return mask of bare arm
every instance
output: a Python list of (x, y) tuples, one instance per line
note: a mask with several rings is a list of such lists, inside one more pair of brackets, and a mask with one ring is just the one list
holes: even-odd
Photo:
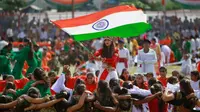
[(175, 97), (173, 93), (168, 93), (168, 90), (165, 90), (164, 94), (162, 96), (163, 101), (167, 102), (175, 99)]
[(196, 104), (196, 106), (200, 107), (200, 100), (199, 98)]
[(131, 99), (131, 95), (121, 95), (117, 96), (118, 101), (119, 100), (122, 100)]
[(119, 103), (117, 99), (118, 98), (115, 98), (114, 94), (110, 95), (113, 97), (113, 103), (116, 105)]
[(157, 93), (153, 95), (149, 96), (142, 100), (137, 100), (133, 102), (134, 104), (139, 105), (141, 104), (150, 102), (152, 100), (162, 94), (160, 91), (159, 93)]
[(101, 110), (105, 112), (116, 112), (117, 108), (115, 107), (109, 107), (101, 106), (99, 102), (97, 100), (94, 104), (94, 105), (96, 108)]
[(86, 96), (87, 98), (87, 93), (83, 93), (78, 103), (78, 104), (75, 105), (69, 108), (68, 108), (66, 112), (74, 112), (82, 107), (85, 101)]
[(16, 100), (9, 103), (1, 104), (0, 105), (1, 110), (2, 109), (6, 109), (15, 107), (16, 106), (18, 101)]
[(43, 98), (33, 98), (27, 95), (25, 95), (21, 96), (28, 101), (28, 102), (38, 104), (43, 103), (49, 100), (48, 96)]
[(59, 99), (55, 99), (45, 103), (37, 104), (33, 104), (30, 106), (26, 108), (25, 107), (25, 111), (32, 110), (36, 110), (44, 108), (50, 107), (59, 102), (65, 99), (63, 98)]

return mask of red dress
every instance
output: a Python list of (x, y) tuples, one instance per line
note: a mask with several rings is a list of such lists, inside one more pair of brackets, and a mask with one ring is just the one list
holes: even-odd
[(155, 98), (148, 103), (149, 109), (150, 112), (167, 112), (168, 108), (168, 104), (164, 104), (164, 109), (163, 107), (162, 111), (159, 111), (159, 107), (160, 105), (158, 101), (160, 101), (156, 98)]
[[(114, 68), (116, 68), (117, 63), (119, 58), (118, 49), (115, 49), (114, 56), (113, 54), (112, 58), (106, 58), (105, 62), (103, 62)], [(100, 80), (105, 80), (109, 73), (110, 72), (106, 69), (105, 68), (100, 77)], [(102, 55), (102, 49), (101, 49), (97, 51), (96, 51), (94, 55), (95, 56), (97, 57)]]

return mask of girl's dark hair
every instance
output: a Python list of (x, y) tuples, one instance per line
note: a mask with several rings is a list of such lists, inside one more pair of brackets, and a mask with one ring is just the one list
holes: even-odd
[(178, 83), (178, 78), (174, 76), (172, 76), (168, 78), (167, 82), (171, 84), (175, 84)]
[(36, 68), (33, 73), (35, 80), (44, 80), (45, 79), (44, 75), (45, 77), (45, 73), (44, 70), (40, 68)]
[(13, 46), (12, 43), (9, 42), (8, 45), (7, 45), (3, 48), (7, 48), (6, 49)]
[(112, 78), (109, 83), (109, 88), (110, 86), (111, 90), (113, 90), (115, 86), (119, 86), (120, 84), (119, 85), (119, 80), (118, 80), (114, 78)]
[(75, 89), (79, 84), (85, 84), (85, 83), (82, 79), (78, 78), (76, 81), (75, 85), (74, 86)]
[(12, 89), (15, 90), (16, 88), (14, 83), (12, 82), (8, 82), (7, 81), (6, 86), (3, 93), (1, 94), (6, 95), (8, 93), (6, 92), (8, 89)]
[(199, 80), (200, 79), (199, 72), (197, 71), (193, 71), (192, 70), (191, 75), (197, 76), (195, 77), (199, 77), (197, 79)]
[(48, 77), (52, 76), (56, 76), (56, 72), (55, 71), (51, 71), (48, 73)]
[(29, 96), (33, 98), (37, 98), (41, 97), (41, 95), (39, 89), (35, 88), (36, 87), (32, 87), (28, 89), (27, 94)]
[[(121, 75), (120, 76), (120, 80), (121, 78), (124, 82), (125, 81), (125, 77), (123, 76), (124, 72), (128, 69), (124, 68), (122, 71)], [(130, 75), (128, 78), (129, 81), (132, 81), (132, 79)]]
[(149, 79), (148, 84), (149, 88), (150, 87), (154, 84), (158, 83), (157, 79), (153, 77), (154, 78)]
[(122, 71), (122, 72), (120, 76), (121, 77), (127, 69), (125, 67)]
[(111, 45), (109, 47), (105, 45), (105, 39), (104, 42), (102, 52), (102, 56), (101, 54), (102, 58), (112, 58), (113, 54), (114, 56), (115, 49), (113, 41), (111, 41)]
[(112, 106), (114, 106), (113, 100), (114, 102), (115, 97), (113, 97), (112, 92), (108, 85), (108, 83), (106, 81), (100, 80), (98, 84), (97, 95), (97, 99), (100, 103), (102, 106), (109, 106), (107, 105)]
[(83, 93), (86, 89), (86, 88), (85, 84), (78, 84), (75, 89), (75, 90), (78, 95), (82, 95)]
[[(140, 88), (145, 89), (144, 81), (143, 79), (142, 86), (142, 87)], [(138, 85), (137, 84), (136, 79), (133, 83), (133, 85), (140, 86)], [(140, 74), (139, 73), (136, 77), (140, 76), (144, 77)]]
[[(129, 99), (125, 99), (127, 100), (119, 100), (119, 108), (124, 111), (129, 111), (132, 105), (131, 104), (131, 100)], [(114, 90), (114, 93), (116, 93), (120, 95), (127, 95), (128, 94), (128, 90), (125, 88), (121, 88), (119, 84), (118, 86), (115, 86), (113, 90)]]
[[(154, 84), (150, 87), (150, 89), (151, 93), (154, 94), (160, 92), (162, 92), (163, 88), (162, 90), (162, 85), (158, 83)], [(159, 107), (159, 112), (163, 112), (165, 106), (165, 102), (161, 99), (158, 99), (158, 104), (156, 105), (159, 105), (158, 109)]]
[(100, 70), (96, 70), (95, 74), (96, 76), (97, 78), (100, 72)]
[(122, 86), (127, 89), (129, 89), (133, 88), (133, 86), (131, 82), (129, 81), (125, 81)]
[(191, 86), (190, 84), (190, 80), (185, 78), (181, 80), (180, 83), (181, 92), (185, 93), (185, 95), (190, 95), (188, 94), (194, 93), (194, 91)]
[[(191, 86), (190, 84), (190, 80), (185, 78), (181, 80), (180, 83), (181, 92), (186, 96), (192, 94), (190, 93), (194, 93), (194, 91)], [(185, 99), (188, 101), (184, 101), (184, 102), (183, 106), (188, 109), (192, 110), (195, 106), (198, 100), (198, 98), (197, 97), (193, 97), (189, 99)]]
[(39, 68), (36, 68), (33, 73), (32, 75), (33, 75), (36, 81), (43, 80), (45, 82), (46, 88), (48, 88), (50, 84), (49, 83), (48, 79), (43, 69)]

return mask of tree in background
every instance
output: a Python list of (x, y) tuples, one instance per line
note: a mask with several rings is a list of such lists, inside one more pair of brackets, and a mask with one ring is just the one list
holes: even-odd
[(18, 10), (23, 7), (26, 6), (26, 2), (23, 0), (1, 0), (0, 3), (0, 7), (5, 11), (9, 11)]

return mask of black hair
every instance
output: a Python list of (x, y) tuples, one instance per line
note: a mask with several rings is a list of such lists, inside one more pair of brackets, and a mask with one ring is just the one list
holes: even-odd
[(129, 81), (125, 81), (122, 86), (123, 87), (127, 89), (129, 89), (133, 88), (133, 86), (131, 82)]
[(112, 78), (109, 83), (109, 88), (110, 86), (111, 90), (113, 90), (115, 86), (119, 86), (120, 84), (119, 85), (119, 80), (114, 78)]
[(114, 106), (115, 105), (113, 101), (115, 100), (113, 99), (117, 99), (112, 95), (112, 92), (107, 82), (102, 80), (100, 80), (98, 84), (97, 93), (97, 99), (100, 103), (102, 106)]
[(7, 94), (7, 90), (10, 89), (11, 89), (15, 90), (16, 88), (15, 84), (12, 82), (8, 82), (7, 81), (6, 86), (2, 94), (5, 95)]
[(164, 67), (160, 67), (159, 70), (163, 70), (162, 69), (166, 72), (167, 72), (167, 69)]
[[(192, 93), (194, 93), (194, 91), (191, 86), (190, 84), (190, 80), (185, 78), (180, 81), (181, 94), (182, 92), (184, 96), (187, 96), (191, 94)], [(198, 100), (199, 99), (195, 96), (196, 97), (193, 97), (189, 99), (185, 99), (184, 103), (183, 104), (184, 107), (191, 110), (195, 107)]]
[(195, 77), (199, 77), (197, 79), (199, 80), (200, 79), (199, 72), (197, 71), (193, 71), (192, 70), (191, 75), (197, 76)]
[(33, 98), (37, 98), (41, 97), (41, 95), (39, 89), (36, 88), (36, 87), (32, 87), (28, 89), (27, 94), (29, 96)]
[(34, 75), (35, 80), (44, 80), (45, 73), (43, 69), (40, 68), (36, 68), (33, 73), (32, 75)]
[(82, 79), (78, 78), (75, 83), (74, 88), (75, 88), (80, 84), (85, 84), (85, 83)]
[(156, 42), (156, 39), (154, 38), (153, 37), (152, 41)]
[(48, 77), (52, 76), (56, 76), (56, 72), (55, 71), (51, 71), (48, 73)]
[(175, 84), (178, 83), (178, 78), (174, 76), (172, 76), (168, 78), (167, 82), (171, 84)]
[[(130, 110), (131, 106), (132, 106), (131, 101), (130, 99), (125, 99), (127, 100), (119, 100), (119, 108), (124, 111), (126, 111)], [(128, 90), (125, 88), (121, 88), (119, 84), (118, 86), (115, 86), (113, 90), (114, 90), (114, 93), (117, 93), (119, 95), (127, 95), (128, 94)]]
[(96, 76), (97, 78), (100, 72), (100, 70), (96, 70), (95, 74)]
[(86, 89), (86, 88), (85, 84), (78, 84), (75, 89), (75, 90), (78, 95), (82, 95), (83, 93)]
[(111, 45), (109, 47), (105, 45), (105, 41), (104, 41), (102, 50), (102, 54), (101, 57), (104, 58), (112, 58), (112, 56), (113, 56), (115, 51), (115, 47), (113, 41), (111, 41)]
[[(153, 94), (160, 92), (162, 92), (163, 88), (162, 90), (162, 85), (158, 83), (154, 84), (150, 87), (151, 94), (152, 93)], [(165, 104), (165, 103), (162, 99), (158, 99), (158, 104), (156, 105), (159, 105), (158, 109), (159, 107), (159, 112), (163, 112)]]

